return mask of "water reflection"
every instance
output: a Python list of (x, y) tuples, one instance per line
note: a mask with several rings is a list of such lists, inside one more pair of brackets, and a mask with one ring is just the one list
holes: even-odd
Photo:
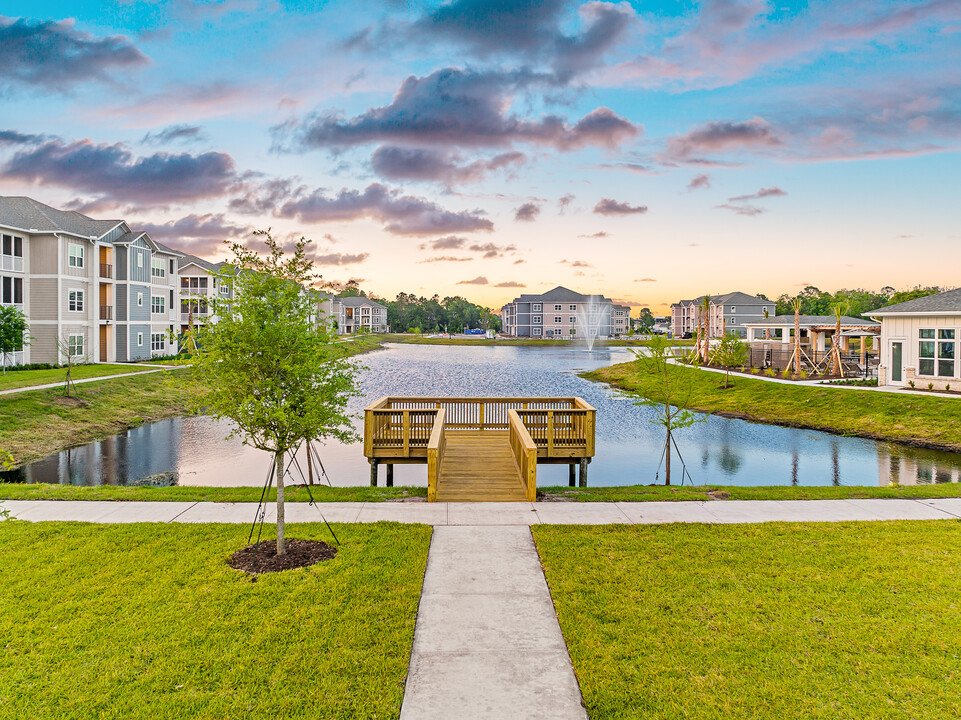
[[(648, 484), (655, 482), (664, 444), (663, 428), (651, 422), (652, 411), (611, 390), (579, 378), (576, 372), (633, 359), (627, 349), (606, 348), (587, 353), (582, 348), (466, 347), (396, 345), (364, 357), (363, 396), (352, 403), (354, 413), (383, 395), (487, 396), (581, 396), (597, 409), (597, 454), (589, 469), (590, 485)], [(775, 427), (712, 416), (674, 436), (695, 484), (742, 485), (876, 485), (961, 481), (961, 455), (797, 429)], [(8, 479), (81, 485), (126, 484), (164, 473), (177, 473), (180, 485), (262, 485), (271, 460), (265, 452), (245, 446), (238, 438), (226, 440), (230, 427), (206, 417), (188, 417), (150, 424), (101, 441), (59, 453), (7, 475)], [(330, 479), (336, 485), (364, 485), (370, 479), (361, 443), (348, 445), (332, 442), (317, 446)], [(426, 485), (426, 468), (419, 465), (397, 465), (394, 484)], [(566, 466), (538, 466), (538, 485), (567, 485)]]

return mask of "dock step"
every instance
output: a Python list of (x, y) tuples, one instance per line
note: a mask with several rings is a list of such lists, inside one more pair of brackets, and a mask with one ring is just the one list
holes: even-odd
[(510, 448), (508, 431), (484, 431), (448, 431), (445, 455), (438, 473), (437, 502), (526, 502), (525, 490)]

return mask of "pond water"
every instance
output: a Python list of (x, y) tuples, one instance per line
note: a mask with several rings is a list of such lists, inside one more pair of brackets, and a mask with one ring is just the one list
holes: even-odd
[[(650, 422), (652, 412), (607, 387), (578, 378), (577, 373), (634, 358), (626, 348), (596, 348), (590, 354), (584, 347), (482, 347), (397, 345), (358, 358), (367, 368), (363, 373), (363, 396), (351, 403), (354, 413), (383, 395), (483, 396), (580, 396), (597, 409), (596, 455), (589, 469), (589, 486), (663, 483), (663, 428)], [(695, 484), (738, 485), (887, 485), (893, 477), (903, 484), (961, 481), (961, 455), (812, 431), (777, 427), (712, 416), (705, 421), (675, 434), (685, 469)], [(242, 486), (263, 484), (271, 461), (266, 453), (243, 445), (238, 438), (226, 439), (231, 426), (205, 417), (184, 417), (149, 424), (101, 441), (61, 452), (7, 475), (8, 480), (84, 485), (129, 484), (166, 473), (176, 473), (180, 485)], [(369, 468), (360, 442), (347, 445), (333, 442), (317, 446), (329, 480), (335, 485), (361, 485), (369, 483)], [(426, 485), (426, 465), (395, 466), (395, 485)], [(538, 486), (568, 484), (567, 466), (538, 466)], [(682, 466), (675, 454), (672, 469), (672, 482), (679, 484)], [(360, 433), (363, 422), (359, 416), (355, 425)]]

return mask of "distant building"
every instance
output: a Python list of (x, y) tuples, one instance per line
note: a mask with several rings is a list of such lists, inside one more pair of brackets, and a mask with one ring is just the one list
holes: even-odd
[(319, 315), (335, 327), (337, 333), (341, 335), (354, 334), (358, 332), (371, 332), (376, 333), (389, 331), (386, 306), (375, 300), (361, 296), (354, 296), (339, 298), (326, 293), (321, 293), (321, 298), (319, 302)]
[(142, 360), (175, 352), (176, 311), (175, 298), (180, 253), (150, 239), (146, 233), (133, 231), (124, 220), (96, 220), (75, 211), (58, 210), (27, 197), (0, 197), (0, 303), (14, 305), (23, 311), (29, 323), (30, 343), (7, 360), (12, 363), (63, 363), (68, 355), (77, 362), (108, 362)]
[(905, 386), (911, 384), (926, 390), (930, 384), (934, 389), (943, 390), (949, 385), (956, 390), (961, 390), (961, 366), (958, 343), (961, 338), (961, 289), (956, 289), (880, 308), (869, 313), (881, 322), (879, 385)]
[(570, 338), (574, 336), (584, 336), (588, 331), (588, 327), (596, 328), (598, 337), (618, 336), (630, 333), (630, 307), (617, 305), (610, 299), (600, 295), (587, 295), (559, 286), (541, 295), (523, 294), (501, 309), (503, 334), (515, 337), (546, 338)]
[[(766, 311), (770, 317), (775, 314), (775, 302), (740, 292), (733, 292), (726, 294), (710, 296), (709, 330), (712, 337), (722, 337), (728, 333), (733, 333), (742, 338), (746, 337), (744, 324), (764, 320)], [(671, 332), (676, 337), (683, 337), (686, 333), (696, 334), (701, 320), (701, 306), (705, 296), (701, 296), (692, 300), (683, 300), (671, 305)]]
[(179, 292), (178, 296), (180, 328), (182, 332), (186, 332), (192, 323), (196, 326), (210, 320), (212, 307), (211, 298), (216, 297), (230, 300), (232, 291), (230, 283), (222, 282), (217, 275), (223, 268), (225, 262), (213, 263), (194, 255), (183, 255), (179, 261)]

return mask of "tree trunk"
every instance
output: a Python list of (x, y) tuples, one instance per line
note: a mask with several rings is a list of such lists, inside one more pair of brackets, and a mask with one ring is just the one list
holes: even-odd
[(665, 479), (665, 486), (671, 486), (671, 433), (668, 429), (666, 445), (666, 461), (665, 470), (666, 474)]
[(284, 498), (284, 459), (285, 453), (282, 451), (276, 454), (277, 503), (277, 556), (284, 556), (286, 552), (285, 529)]

